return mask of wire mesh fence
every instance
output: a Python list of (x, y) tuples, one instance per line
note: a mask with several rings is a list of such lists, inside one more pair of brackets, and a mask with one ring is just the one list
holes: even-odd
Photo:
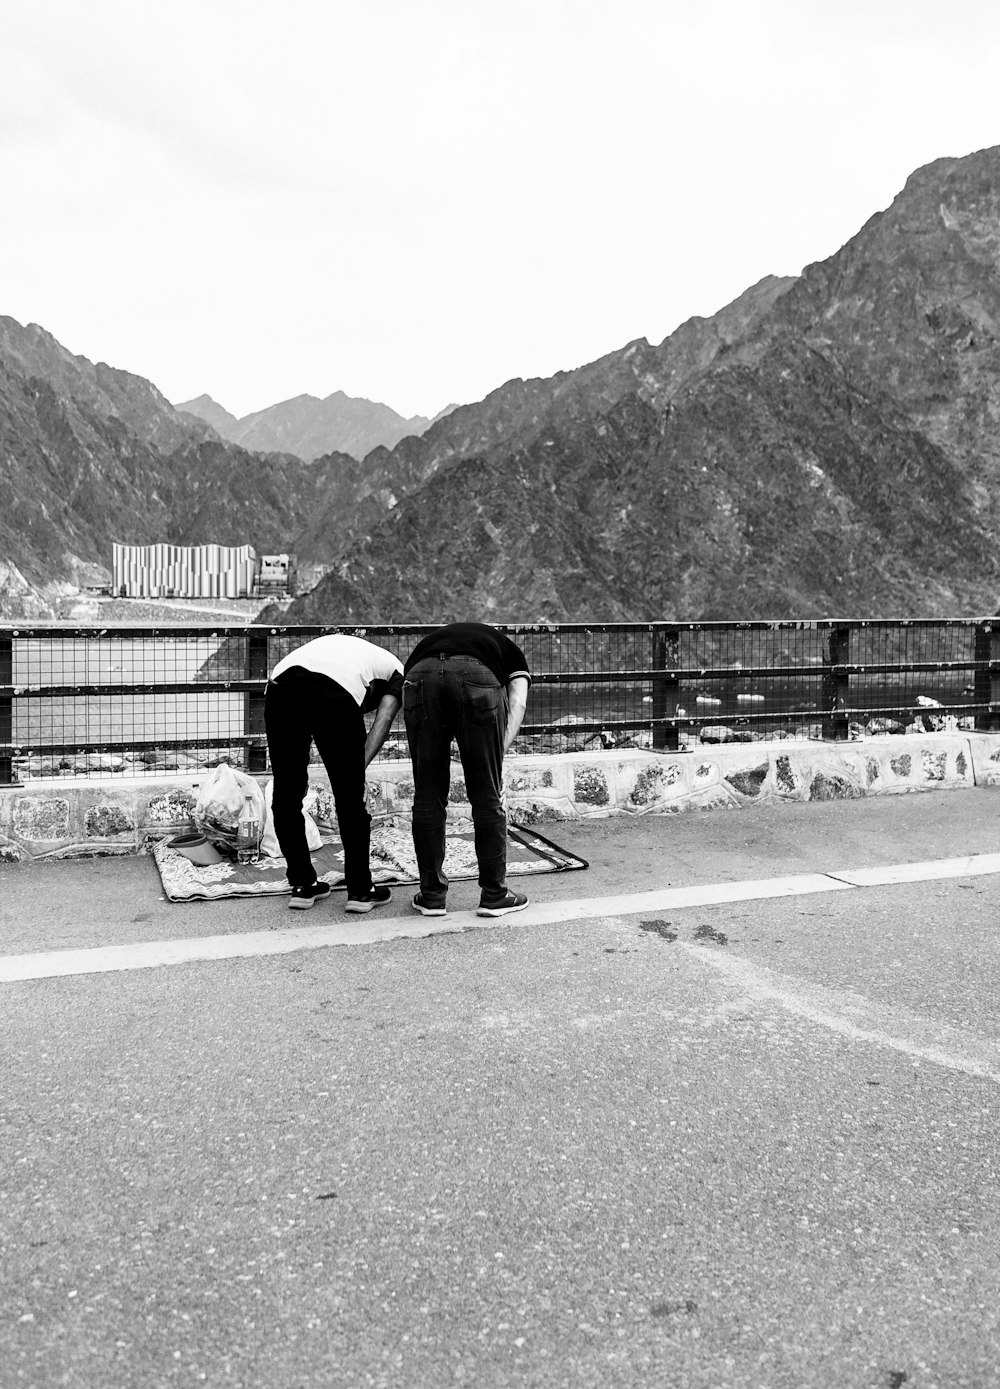
[(995, 657), (998, 650), (991, 619), (965, 620), (784, 622), (732, 624), (687, 624), (669, 629), (667, 666), (671, 668), (671, 709), (679, 727), (698, 732), (699, 739), (724, 741), (766, 738), (859, 739), (910, 730), (920, 732), (992, 726), (995, 721)]
[[(1000, 726), (1000, 630), (990, 618), (949, 620), (714, 623), (583, 624), (502, 627), (523, 650), (533, 677), (525, 719), (512, 751), (541, 753), (628, 748), (681, 751), (706, 743), (786, 738), (860, 739), (888, 734)], [(0, 627), (0, 786), (42, 776), (123, 776), (209, 766), (223, 760), (256, 771), (268, 770), (262, 699), (269, 670), (289, 651), (318, 635), (341, 630), (387, 647), (402, 660), (434, 625), (352, 627), (70, 627), (56, 624), (34, 628)], [(408, 756), (401, 718), (380, 753), (383, 760)]]

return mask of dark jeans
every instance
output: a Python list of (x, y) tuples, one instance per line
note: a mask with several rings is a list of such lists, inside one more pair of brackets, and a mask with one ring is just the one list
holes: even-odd
[(294, 666), (266, 686), (264, 718), (273, 779), (272, 816), (274, 830), (287, 866), (287, 879), (292, 886), (310, 886), (317, 878), (308, 847), (302, 808), (307, 789), (310, 748), (314, 740), (329, 777), (344, 854), (346, 887), (349, 897), (363, 896), (373, 887), (370, 869), (370, 818), (365, 801), (365, 720), (354, 698), (333, 680)]
[(501, 801), (503, 745), (507, 719), (507, 692), (490, 670), (472, 657), (431, 655), (410, 669), (403, 684), (403, 711), (414, 775), (412, 830), (422, 898), (429, 905), (444, 905), (449, 883), (444, 871), (446, 816), (451, 771), (450, 758), (452, 739), (457, 741), (471, 806), (482, 903), (494, 903), (506, 897), (507, 821)]

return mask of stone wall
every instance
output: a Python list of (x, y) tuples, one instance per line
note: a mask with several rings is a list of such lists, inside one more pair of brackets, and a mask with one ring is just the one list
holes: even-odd
[[(750, 808), (776, 800), (802, 802), (1000, 785), (1000, 734), (951, 733), (877, 738), (845, 743), (799, 742), (705, 745), (690, 752), (600, 751), (508, 759), (506, 780), (509, 815), (520, 824), (541, 824), (569, 819)], [(0, 863), (41, 857), (141, 853), (160, 838), (190, 829), (192, 808), (206, 771), (157, 776), (47, 779), (0, 790)], [(376, 764), (370, 778), (373, 814), (409, 814), (414, 787), (408, 762)], [(308, 805), (320, 825), (332, 823), (333, 809), (323, 768), (314, 766)], [(459, 763), (455, 763), (449, 817), (460, 822), (470, 812)]]

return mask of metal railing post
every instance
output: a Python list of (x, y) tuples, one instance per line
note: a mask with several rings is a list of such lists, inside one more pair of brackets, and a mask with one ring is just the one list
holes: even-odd
[(677, 669), (679, 662), (679, 633), (676, 627), (663, 624), (653, 624), (651, 632), (651, 668), (666, 673), (654, 677), (652, 683), (652, 712), (654, 720), (668, 720), (668, 722), (654, 722), (652, 732), (652, 745), (654, 749), (674, 751), (679, 750), (679, 727), (677, 721), (680, 683), (678, 677), (670, 672)]
[[(249, 628), (247, 632), (245, 666), (245, 679), (250, 680), (266, 680), (269, 673), (269, 630)], [(244, 730), (245, 734), (261, 734), (265, 732), (264, 715), (264, 688), (245, 693)], [(267, 770), (267, 746), (247, 745), (246, 750), (246, 770), (252, 773), (261, 773)]]
[(840, 667), (846, 665), (849, 654), (851, 627), (846, 625), (831, 628), (827, 638), (827, 648), (823, 658), (822, 696), (823, 712), (822, 737), (826, 740), (847, 740), (849, 736), (848, 717), (843, 711), (849, 706), (849, 676)]
[(974, 673), (974, 699), (976, 704), (986, 704), (990, 706), (988, 712), (978, 713), (975, 717), (975, 728), (984, 731), (995, 731), (1000, 725), (1000, 631), (996, 623), (987, 622), (977, 624), (975, 631), (974, 658), (978, 664)]
[[(13, 740), (13, 694), (2, 689), (13, 685), (13, 640), (10, 636), (0, 635), (0, 744), (11, 744)], [(0, 751), (0, 785), (16, 785), (13, 770), (13, 758), (10, 752)]]

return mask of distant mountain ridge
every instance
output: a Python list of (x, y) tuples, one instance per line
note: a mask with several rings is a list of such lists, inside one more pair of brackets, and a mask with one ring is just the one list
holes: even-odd
[(336, 487), (340, 468), (355, 461), (334, 455), (315, 466), (283, 454), (260, 455), (223, 442), (206, 423), (175, 411), (155, 387), (143, 378), (70, 354), (45, 329), (0, 316), (0, 617), (52, 617), (54, 600), (82, 571), (109, 570), (113, 542), (254, 543), (260, 550), (288, 550), (318, 497)]
[[(928, 165), (838, 253), (792, 281), (766, 280), (710, 320), (690, 320), (656, 348), (642, 340), (587, 367), (540, 382), (513, 382), (369, 463), (369, 481), (409, 478), (405, 500), (373, 517), (364, 540), (327, 550), (332, 573), (285, 616), (300, 621), (412, 620), (490, 615), (508, 621), (734, 616), (925, 615), (995, 611), (1000, 577), (995, 543), (1000, 487), (1000, 148)], [(312, 525), (315, 543), (331, 532), (319, 515)]]
[(927, 165), (835, 255), (792, 278), (767, 277), (710, 318), (691, 318), (656, 347), (641, 338), (591, 363), (546, 379), (516, 380), (361, 458), (337, 451), (306, 462), (292, 451), (257, 453), (220, 436), (227, 412), (201, 418), (172, 407), (148, 381), (68, 353), (44, 329), (0, 318), (0, 613), (25, 613), (45, 585), (69, 582), (82, 565), (108, 564), (111, 540), (241, 543), (296, 552), (302, 565), (322, 565), (328, 576), (280, 617), (282, 621), (334, 624), (481, 618), (512, 622), (851, 616), (956, 616), (995, 612), (1000, 591), (1000, 432), (1000, 147)]
[(406, 419), (385, 404), (348, 396), (339, 390), (322, 399), (305, 393), (238, 419), (207, 395), (175, 405), (175, 409), (206, 421), (225, 439), (251, 450), (266, 452), (287, 452), (309, 462), (335, 451), (360, 460), (377, 447), (391, 448), (405, 436), (422, 434), (431, 424), (455, 407), (449, 406), (432, 419), (420, 415)]

